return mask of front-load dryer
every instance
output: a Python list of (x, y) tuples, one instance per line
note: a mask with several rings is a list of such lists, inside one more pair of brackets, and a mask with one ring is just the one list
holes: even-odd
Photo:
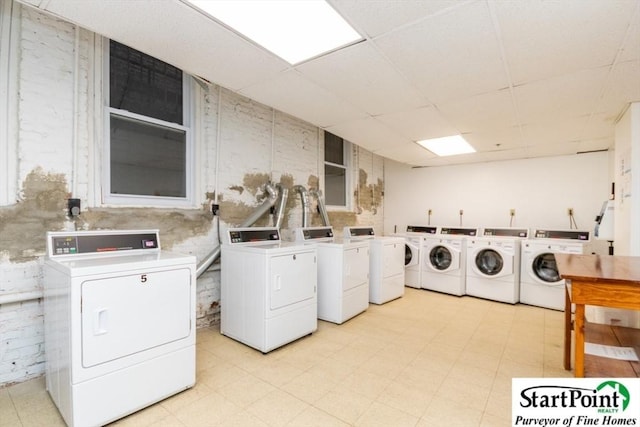
[(47, 255), (43, 266), (44, 308), (44, 329), (46, 388), (68, 426), (104, 425), (193, 386), (196, 380), (196, 338), (195, 317), (196, 289), (196, 258), (190, 255), (176, 254), (161, 250), (158, 230), (106, 230), (102, 231), (59, 231), (46, 233)]
[(404, 296), (404, 283), (405, 275), (404, 258), (405, 238), (396, 236), (376, 236), (373, 227), (348, 227), (343, 228), (343, 237), (351, 241), (368, 241), (370, 246), (369, 302), (376, 304), (383, 304), (394, 299)]
[(528, 238), (528, 229), (502, 228), (484, 228), (480, 237), (467, 239), (466, 286), (466, 294), (495, 301), (513, 304), (519, 302), (520, 286), (520, 240)]
[(312, 333), (317, 329), (317, 250), (315, 246), (281, 241), (279, 229), (269, 227), (256, 227), (254, 228), (231, 228), (226, 231), (221, 254), (221, 320), (220, 329), (222, 334), (265, 353)]
[(423, 259), (422, 252), (423, 241), (425, 236), (432, 236), (437, 234), (437, 227), (433, 226), (413, 226), (409, 225), (404, 236), (405, 240), (405, 286), (416, 288), (421, 288), (421, 275)]
[(477, 236), (478, 228), (446, 227), (441, 227), (439, 234), (427, 237), (423, 240), (423, 260), (421, 280), (421, 288), (461, 296), (466, 294), (466, 239)]
[(313, 244), (317, 247), (318, 259), (318, 288), (317, 292), (318, 306), (318, 319), (340, 324), (365, 311), (369, 305), (369, 242), (356, 240), (352, 241), (334, 238), (332, 227), (327, 226), (321, 227), (302, 227), (295, 230), (296, 241), (302, 243)]
[(520, 302), (526, 304), (563, 311), (565, 302), (565, 281), (560, 278), (554, 255), (555, 253), (582, 254), (585, 246), (590, 240), (590, 232), (574, 230), (536, 230), (531, 239), (522, 242), (521, 255)]

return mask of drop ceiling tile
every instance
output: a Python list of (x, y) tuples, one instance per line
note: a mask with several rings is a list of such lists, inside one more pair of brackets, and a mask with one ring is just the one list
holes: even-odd
[(412, 142), (408, 138), (404, 138), (395, 133), (385, 125), (374, 118), (368, 118), (354, 120), (326, 127), (326, 130), (337, 135), (370, 151), (375, 151), (385, 147), (394, 147), (400, 144), (404, 144)]
[(477, 160), (480, 161), (491, 162), (495, 161), (512, 160), (526, 158), (528, 154), (527, 148), (523, 147), (518, 147), (514, 148), (507, 148), (489, 152), (485, 152), (477, 153)]
[(413, 142), (397, 143), (392, 147), (387, 147), (374, 151), (374, 154), (382, 156), (403, 163), (415, 166), (422, 166), (438, 157), (434, 155), (434, 154)]
[(478, 132), (474, 132), (463, 134), (466, 141), (479, 152), (493, 152), (524, 147), (524, 139), (520, 128), (516, 126), (493, 128), (489, 130)]
[(509, 86), (501, 56), (498, 40), (486, 3), (482, 2), (471, 2), (433, 17), (378, 38), (374, 42), (387, 57), (396, 64), (400, 72), (404, 75), (433, 103), (438, 103), (501, 89)]
[(629, 61), (640, 60), (640, 2), (637, 2), (637, 5), (635, 15), (631, 20), (632, 24), (628, 31), (626, 40), (619, 58), (617, 59), (620, 61)]
[(358, 30), (363, 32), (368, 36), (372, 38), (399, 27), (460, 4), (458, 0), (401, 1), (386, 1), (354, 0), (348, 1), (330, 0), (330, 2), (339, 13)]
[(584, 127), (581, 135), (581, 139), (597, 139), (613, 137), (615, 133), (615, 126), (618, 115), (613, 115), (605, 113), (597, 113), (599, 114), (594, 114), (589, 117)]
[(540, 157), (557, 156), (575, 154), (579, 152), (580, 142), (568, 142), (561, 144), (545, 144), (533, 145), (526, 148), (527, 157)]
[(615, 145), (615, 141), (613, 137), (605, 137), (607, 138), (584, 140), (579, 142), (578, 148), (578, 152), (586, 152), (608, 150), (613, 150)]
[(280, 74), (274, 79), (262, 82), (245, 88), (238, 92), (245, 96), (307, 121), (317, 126), (325, 128), (337, 124), (365, 118), (365, 113), (300, 75), (294, 69)]
[(605, 88), (604, 95), (600, 100), (596, 108), (598, 112), (610, 111), (616, 117), (624, 111), (629, 103), (640, 101), (640, 59), (637, 60), (622, 62), (615, 65), (610, 75), (607, 80), (607, 84)]
[(414, 88), (410, 86), (388, 61), (368, 42), (363, 42), (321, 57), (296, 67), (299, 72), (319, 85), (343, 98), (372, 116), (424, 106), (427, 102)]
[(454, 135), (460, 132), (448, 122), (434, 106), (429, 106), (413, 110), (402, 112), (377, 116), (376, 119), (394, 129), (400, 134), (414, 141), (420, 140)]
[(513, 83), (518, 84), (549, 78), (554, 75), (572, 73), (578, 70), (594, 68), (611, 65), (618, 50), (622, 45), (626, 31), (632, 21), (637, 5), (636, 1), (617, 0), (605, 1), (566, 0), (560, 1), (534, 1), (492, 1), (501, 31), (503, 43)]
[(609, 67), (602, 67), (597, 69), (585, 70), (515, 87), (514, 92), (519, 120), (523, 124), (550, 122), (555, 120), (586, 115), (594, 111), (599, 97), (606, 83)]
[(511, 93), (508, 89), (505, 89), (454, 101), (442, 103), (437, 105), (438, 109), (448, 122), (454, 123), (456, 127), (462, 134), (477, 131), (484, 131), (495, 128), (513, 126), (517, 124), (517, 120), (514, 109)]
[(46, 3), (47, 10), (81, 25), (83, 27), (165, 61), (190, 73), (198, 75), (229, 89), (236, 90), (276, 74), (289, 66), (284, 61), (249, 42), (182, 2), (170, 1), (141, 0), (122, 2), (107, 2), (100, 0), (71, 1), (61, 0), (52, 0)]
[(556, 144), (561, 145), (570, 142), (580, 141), (583, 132), (590, 116), (586, 115), (580, 117), (540, 123), (523, 125), (522, 130), (525, 142), (527, 146), (536, 145), (541, 145)]

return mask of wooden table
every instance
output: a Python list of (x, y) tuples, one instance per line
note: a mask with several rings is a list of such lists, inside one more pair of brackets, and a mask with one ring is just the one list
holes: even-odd
[(584, 349), (585, 305), (592, 305), (636, 310), (640, 309), (640, 257), (586, 255), (554, 254), (560, 276), (566, 280), (564, 340), (564, 366), (566, 370), (571, 370), (571, 303), (575, 304), (575, 322), (574, 326), (575, 338), (575, 377), (584, 377)]

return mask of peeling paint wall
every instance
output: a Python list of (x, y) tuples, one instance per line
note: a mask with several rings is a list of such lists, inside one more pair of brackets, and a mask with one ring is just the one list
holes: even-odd
[[(10, 41), (11, 48), (16, 50), (15, 62), (7, 65), (17, 77), (16, 96), (7, 114), (17, 130), (15, 139), (8, 144), (16, 152), (10, 155), (12, 188), (17, 189), (17, 194), (0, 194), (0, 200), (10, 203), (0, 207), (0, 299), (41, 292), (46, 232), (57, 230), (138, 229), (159, 229), (163, 249), (194, 255), (201, 261), (217, 247), (219, 239), (218, 229), (242, 223), (265, 198), (265, 183), (279, 184), (290, 191), (282, 227), (283, 238), (293, 240), (295, 228), (302, 225), (301, 197), (292, 189), (297, 185), (323, 189), (323, 133), (313, 125), (217, 86), (193, 82), (195, 153), (195, 204), (191, 208), (106, 206), (102, 204), (103, 123), (101, 75), (102, 37), (10, 0), (0, 0), (14, 7), (0, 7), (1, 13), (12, 13), (16, 38)], [(0, 386), (43, 374), (44, 364), (42, 299), (30, 295), (27, 300), (0, 304)], [(382, 230), (383, 182), (382, 158), (353, 145), (352, 183), (354, 203), (360, 210), (329, 212), (330, 218), (338, 236), (345, 225), (375, 225), (377, 231)], [(220, 311), (220, 264), (215, 264), (197, 279), (197, 327), (207, 327), (218, 323)], [(81, 215), (71, 221), (67, 216), (67, 199), (71, 197), (81, 199)], [(321, 224), (315, 200), (310, 198), (310, 220), (313, 225)], [(255, 225), (271, 225), (273, 219), (266, 213)], [(220, 205), (219, 217), (215, 219), (210, 211), (212, 202)]]

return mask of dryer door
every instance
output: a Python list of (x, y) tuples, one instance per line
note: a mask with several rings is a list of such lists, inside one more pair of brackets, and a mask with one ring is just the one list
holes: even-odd
[(446, 245), (438, 244), (433, 247), (429, 252), (428, 256), (425, 261), (431, 270), (442, 273), (451, 271), (459, 268), (459, 261), (460, 257), (458, 251)]
[(281, 255), (272, 256), (269, 260), (271, 286), (269, 291), (270, 309), (275, 310), (313, 298), (316, 296), (317, 274), (316, 251), (312, 251)]
[(557, 267), (555, 258), (553, 252), (543, 252), (533, 256), (532, 260), (528, 266), (530, 274), (537, 282), (545, 285), (554, 286), (562, 285), (565, 282), (560, 277)]
[(114, 272), (112, 276), (103, 277), (84, 281), (81, 286), (82, 298), (82, 366), (86, 368), (127, 356), (187, 337), (191, 330), (191, 310), (195, 310), (191, 303), (191, 270), (184, 268), (179, 268), (174, 270), (158, 271), (143, 271), (128, 275), (121, 272)]

